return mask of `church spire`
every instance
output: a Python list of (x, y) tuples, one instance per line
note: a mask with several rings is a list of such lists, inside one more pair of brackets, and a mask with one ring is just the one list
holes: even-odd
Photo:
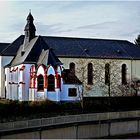
[(31, 9), (29, 12), (29, 16), (28, 14), (26, 21), (27, 19), (27, 23), (24, 30), (25, 34), (24, 45), (30, 42), (35, 36), (36, 29), (33, 22), (34, 20), (34, 19), (31, 13)]

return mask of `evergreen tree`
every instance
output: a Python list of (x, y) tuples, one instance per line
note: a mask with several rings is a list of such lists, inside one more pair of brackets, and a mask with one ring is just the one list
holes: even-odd
[(140, 47), (140, 36), (139, 34), (135, 40), (135, 44)]

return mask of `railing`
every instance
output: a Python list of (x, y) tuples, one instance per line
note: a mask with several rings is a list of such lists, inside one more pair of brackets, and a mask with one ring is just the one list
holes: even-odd
[(125, 111), (123, 112), (115, 112), (101, 113), (85, 114), (75, 115), (63, 116), (47, 118), (35, 119), (31, 120), (19, 121), (14, 122), (0, 123), (0, 132), (14, 130), (22, 129), (33, 128), (47, 126), (51, 126), (65, 124), (76, 123), (81, 122), (96, 121), (107, 120), (112, 119), (110, 120), (115, 119), (132, 118), (140, 117), (140, 111)]

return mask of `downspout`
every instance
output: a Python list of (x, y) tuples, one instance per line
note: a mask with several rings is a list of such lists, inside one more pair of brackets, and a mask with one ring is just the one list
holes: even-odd
[[(133, 59), (131, 59), (131, 77), (130, 75), (131, 79), (130, 81), (132, 84), (132, 78), (133, 70), (132, 65)], [(132, 94), (132, 87), (131, 89), (131, 96)], [(130, 86), (131, 86), (131, 85), (130, 84)]]

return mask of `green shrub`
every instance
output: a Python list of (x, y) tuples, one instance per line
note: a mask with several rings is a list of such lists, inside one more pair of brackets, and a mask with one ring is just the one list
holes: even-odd
[(0, 118), (1, 122), (4, 121), (19, 120), (23, 119), (27, 118), (26, 119), (42, 117), (49, 117), (62, 115), (75, 114), (80, 113), (81, 111), (81, 106), (79, 102), (54, 102), (47, 100), (43, 101), (38, 101), (30, 102), (24, 101), (25, 102), (14, 101), (7, 101), (3, 104), (4, 103), (0, 103)]

